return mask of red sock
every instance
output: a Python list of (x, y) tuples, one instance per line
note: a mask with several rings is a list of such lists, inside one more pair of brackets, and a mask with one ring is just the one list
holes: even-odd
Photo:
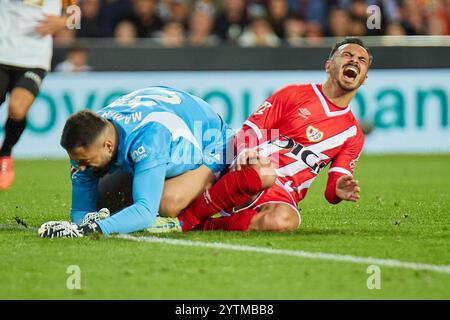
[(249, 209), (242, 212), (236, 213), (230, 216), (225, 216), (217, 218), (210, 218), (203, 221), (196, 229), (201, 230), (215, 230), (238, 231), (247, 231), (250, 223), (253, 216), (258, 213), (254, 210)]
[(250, 166), (239, 171), (229, 172), (220, 179), (208, 190), (201, 195), (185, 210), (181, 213), (178, 217), (182, 224), (183, 231), (188, 231), (193, 229), (200, 224), (201, 221), (212, 216), (217, 213), (234, 207), (243, 203), (252, 196), (261, 191), (262, 183), (257, 171)]

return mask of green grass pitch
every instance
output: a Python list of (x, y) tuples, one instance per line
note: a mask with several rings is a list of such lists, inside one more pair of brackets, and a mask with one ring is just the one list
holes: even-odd
[[(381, 266), (381, 289), (368, 290), (367, 285), (367, 265), (260, 253), (137, 242), (103, 237), (94, 237), (79, 239), (40, 239), (34, 231), (4, 227), (17, 224), (16, 217), (30, 226), (36, 227), (48, 220), (68, 219), (70, 204), (70, 185), (67, 161), (22, 161), (16, 161), (16, 182), (11, 189), (0, 194), (0, 276), (0, 299), (7, 299), (269, 299), (450, 299), (450, 274)], [(312, 187), (305, 201), (301, 203), (302, 225), (296, 232), (283, 233), (192, 232), (187, 234), (172, 234), (165, 237), (206, 242), (218, 242), (281, 249), (297, 250), (389, 259), (437, 265), (450, 265), (450, 155), (398, 155), (394, 156), (361, 156), (356, 175), (362, 187), (360, 203), (343, 203), (336, 206), (328, 205), (323, 196), (326, 174), (322, 173)], [(65, 283), (70, 275), (66, 272), (69, 265), (78, 265), (81, 271), (81, 290), (68, 290)]]

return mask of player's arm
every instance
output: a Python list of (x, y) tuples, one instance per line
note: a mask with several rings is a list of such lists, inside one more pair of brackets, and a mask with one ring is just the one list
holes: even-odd
[(76, 14), (76, 12), (71, 10), (66, 10), (70, 7), (77, 4), (77, 0), (61, 0), (62, 4), (62, 15), (52, 15), (44, 14), (42, 18), (36, 26), (35, 31), (39, 34), (43, 36), (52, 35), (59, 31), (63, 29), (67, 24), (68, 19), (72, 18), (72, 15)]
[(127, 207), (108, 218), (97, 222), (101, 229), (102, 233), (106, 234), (115, 233), (128, 233), (143, 230), (150, 227), (158, 213), (162, 195), (166, 174), (167, 165), (170, 161), (170, 147), (172, 139), (171, 133), (163, 126), (157, 123), (153, 123), (138, 134), (131, 140), (129, 151), (129, 156), (134, 164), (133, 187), (133, 205)]
[(328, 172), (328, 178), (325, 193), (325, 197), (330, 204), (337, 204), (343, 200), (357, 202), (361, 196), (359, 195), (360, 189), (359, 182), (354, 179), (354, 172), (356, 163), (360, 155), (364, 141), (364, 136), (359, 127), (358, 126), (356, 136), (348, 139), (345, 143), (341, 151), (332, 161), (331, 167)]
[(75, 163), (76, 162), (71, 161), (71, 169), (72, 191), (71, 222), (78, 224), (82, 224), (81, 223), (84, 217), (88, 212), (96, 211), (96, 206), (98, 191), (98, 178), (94, 176), (91, 170), (79, 171)]
[(143, 230), (153, 225), (156, 216), (157, 216), (164, 184), (167, 164), (160, 164), (151, 168), (145, 168), (145, 164), (137, 164), (133, 181), (133, 194), (134, 204), (103, 220), (97, 222), (103, 234), (120, 233), (128, 233)]
[[(84, 214), (88, 211), (95, 211), (95, 206), (90, 209), (86, 210), (87, 206), (82, 210), (76, 211), (80, 213), (76, 224), (70, 223), (66, 221), (50, 221), (45, 223), (40, 227), (38, 232), (41, 237), (80, 237), (100, 230), (103, 234), (116, 233), (127, 233), (146, 229), (152, 225), (157, 214), (163, 187), (166, 169), (167, 164), (161, 164), (148, 168), (148, 164), (142, 163), (137, 166), (133, 182), (133, 192), (134, 204), (120, 211), (113, 216), (109, 216), (109, 211), (104, 209), (99, 212), (92, 212), (94, 220), (81, 224)], [(86, 189), (78, 188), (74, 190), (79, 191), (73, 194), (76, 196), (83, 197), (83, 195), (95, 195), (98, 193), (90, 191), (85, 184)], [(92, 196), (90, 203), (95, 203), (95, 199)], [(105, 213), (107, 217), (101, 218)], [(78, 202), (81, 199), (75, 198)]]

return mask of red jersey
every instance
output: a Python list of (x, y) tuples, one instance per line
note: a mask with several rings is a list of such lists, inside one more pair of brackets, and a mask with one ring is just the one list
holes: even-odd
[(235, 145), (237, 154), (245, 148), (253, 148), (263, 156), (269, 157), (276, 168), (278, 178), (276, 183), (290, 194), (297, 203), (305, 197), (308, 189), (320, 171), (331, 162), (328, 181), (325, 196), (329, 202), (336, 203), (341, 200), (335, 194), (336, 179), (343, 174), (353, 176), (354, 168), (363, 146), (364, 138), (362, 131), (349, 106), (345, 108), (338, 107), (326, 98), (322, 91), (322, 86), (317, 84), (305, 84), (303, 85), (290, 85), (278, 91), (268, 98), (248, 119), (235, 137)]

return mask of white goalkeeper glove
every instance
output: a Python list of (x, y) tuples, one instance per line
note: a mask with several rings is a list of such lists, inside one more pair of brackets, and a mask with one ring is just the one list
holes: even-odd
[(78, 237), (82, 237), (85, 235), (95, 232), (101, 232), (101, 230), (96, 222), (100, 220), (104, 219), (110, 216), (109, 209), (104, 208), (97, 212), (91, 212), (86, 215), (83, 220), (81, 225), (77, 225), (77, 224), (66, 221), (50, 221), (45, 223), (39, 228), (38, 233), (41, 237), (55, 238), (70, 237), (68, 238)]
[(82, 237), (88, 234), (99, 230), (98, 224), (93, 223), (83, 226), (79, 226), (73, 223), (66, 221), (50, 221), (45, 223), (39, 228), (38, 233), (41, 237), (52, 238), (56, 238), (69, 237), (67, 238)]
[(103, 208), (96, 212), (91, 212), (86, 214), (80, 226), (83, 226), (97, 221), (102, 220), (109, 217), (110, 216), (110, 212), (107, 208)]

